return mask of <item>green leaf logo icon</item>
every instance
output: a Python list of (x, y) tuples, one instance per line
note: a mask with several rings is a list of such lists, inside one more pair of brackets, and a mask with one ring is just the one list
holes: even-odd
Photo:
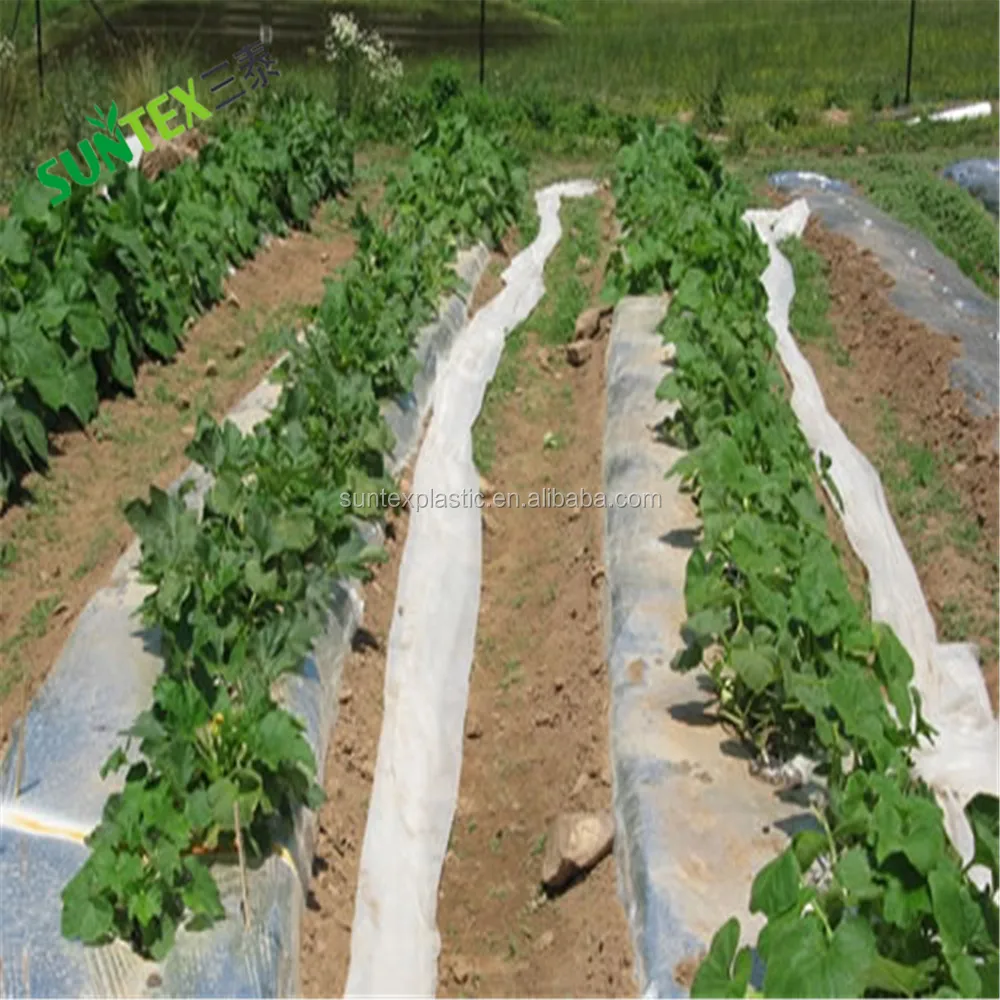
[(106, 131), (110, 137), (124, 139), (124, 135), (121, 132), (120, 128), (117, 128), (118, 118), (118, 111), (116, 102), (112, 101), (106, 120), (103, 112), (99, 105), (94, 106), (98, 117), (96, 119), (88, 117), (85, 120), (96, 128)]

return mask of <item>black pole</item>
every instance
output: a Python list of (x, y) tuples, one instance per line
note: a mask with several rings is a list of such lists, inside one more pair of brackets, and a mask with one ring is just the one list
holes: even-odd
[(40, 92), (40, 96), (44, 96), (43, 58), (42, 55), (42, 32), (41, 9), (41, 0), (35, 0), (36, 41), (37, 57), (37, 66)]
[(121, 37), (107, 17), (97, 1), (98, 0), (89, 0), (90, 4), (102, 21), (106, 29), (117, 41), (121, 41)]
[(485, 82), (485, 23), (486, 7), (485, 0), (480, 0), (480, 21), (479, 44), (480, 55), (479, 70), (479, 83), (482, 88)]
[(911, 98), (911, 85), (915, 19), (916, 0), (911, 0), (910, 7), (908, 48), (904, 105), (909, 105)]

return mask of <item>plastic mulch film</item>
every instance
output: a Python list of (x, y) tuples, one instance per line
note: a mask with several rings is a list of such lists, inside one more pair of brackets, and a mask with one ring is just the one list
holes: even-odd
[(824, 183), (821, 175), (788, 172), (771, 177), (771, 183), (783, 190), (799, 192), (808, 197), (810, 211), (820, 217), (827, 228), (850, 238), (857, 245), (874, 253), (881, 267), (895, 282), (888, 297), (902, 313), (944, 335), (960, 339), (962, 354), (951, 365), (952, 384), (964, 391), (971, 411), (979, 416), (995, 413), (1000, 405), (1000, 357), (998, 350), (998, 311), (996, 300), (988, 297), (946, 256), (925, 238), (889, 216), (858, 195)]
[(813, 823), (807, 804), (814, 785), (784, 792), (750, 775), (747, 755), (708, 714), (710, 697), (703, 670), (682, 674), (671, 669), (672, 658), (685, 647), (681, 629), (687, 617), (684, 594), (686, 564), (700, 527), (696, 508), (677, 480), (663, 477), (682, 452), (658, 439), (655, 429), (671, 411), (672, 404), (657, 400), (656, 390), (665, 373), (664, 344), (656, 329), (666, 310), (664, 299), (623, 298), (615, 310), (609, 344), (603, 487), (607, 495), (637, 494), (660, 499), (647, 505), (608, 508), (605, 521), (606, 610), (605, 633), (611, 692), (611, 744), (616, 857), (621, 894), (634, 942), (637, 976), (643, 996), (685, 996), (688, 979), (716, 930), (732, 915), (740, 919), (745, 944), (754, 941), (763, 921), (747, 910), (754, 874), (786, 847), (793, 833)]

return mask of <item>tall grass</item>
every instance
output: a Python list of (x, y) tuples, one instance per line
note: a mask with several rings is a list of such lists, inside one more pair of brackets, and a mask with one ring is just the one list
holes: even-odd
[[(487, 52), (487, 70), (491, 86), (503, 89), (536, 88), (635, 105), (637, 101), (656, 111), (696, 107), (718, 86), (724, 105), (792, 100), (800, 107), (863, 105), (876, 108), (900, 102), (904, 94), (909, 0), (568, 0), (521, 0), (564, 24), (559, 36), (525, 51)], [(996, 0), (927, 0), (918, 4), (913, 65), (913, 100), (997, 97), (998, 7)]]
[(0, 201), (6, 201), (20, 180), (33, 176), (39, 163), (69, 147), (94, 131), (85, 121), (96, 103), (106, 109), (113, 99), (123, 115), (171, 87), (182, 84), (193, 74), (201, 94), (208, 92), (198, 77), (205, 67), (185, 49), (170, 50), (152, 40), (139, 39), (111, 61), (84, 45), (65, 58), (50, 58), (46, 65), (44, 97), (39, 94), (37, 77), (32, 62), (20, 57), (0, 73)]

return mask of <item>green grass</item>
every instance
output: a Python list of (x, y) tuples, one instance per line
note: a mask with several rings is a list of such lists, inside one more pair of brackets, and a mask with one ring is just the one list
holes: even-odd
[[(562, 22), (563, 34), (526, 52), (509, 49), (487, 59), (488, 82), (499, 89), (523, 88), (667, 109), (705, 105), (716, 88), (724, 109), (748, 100), (767, 106), (790, 99), (799, 107), (889, 105), (904, 93), (909, 3), (904, 0), (849, 3), (841, 0), (636, 0), (525, 0), (525, 5)], [(915, 101), (997, 96), (998, 17), (996, 3), (989, 0), (939, 0), (918, 5), (914, 51), (912, 96)]]
[[(522, 381), (521, 358), (529, 330), (534, 330), (542, 344), (552, 345), (565, 344), (572, 339), (577, 315), (588, 304), (590, 292), (577, 271), (583, 257), (596, 265), (601, 247), (598, 199), (594, 197), (564, 201), (561, 211), (563, 237), (546, 264), (545, 273), (546, 294), (528, 319), (508, 335), (497, 371), (487, 390), (480, 414), (473, 428), (473, 456), (478, 471), (488, 476), (495, 458), (497, 434), (501, 432), (500, 415), (506, 400)], [(527, 243), (526, 235), (537, 228), (537, 215), (532, 214), (521, 240)], [(548, 448), (560, 447), (563, 442), (558, 434), (547, 443)]]
[(831, 354), (837, 363), (847, 367), (850, 363), (850, 357), (835, 338), (833, 328), (828, 316), (830, 303), (828, 281), (829, 265), (821, 255), (809, 249), (797, 238), (789, 238), (781, 244), (780, 249), (788, 259), (793, 269), (795, 282), (795, 293), (791, 306), (789, 319), (791, 330), (801, 342), (822, 344)]
[[(947, 470), (949, 459), (920, 444), (907, 440), (902, 434), (898, 419), (886, 403), (882, 401), (878, 416), (878, 428), (881, 440), (880, 453), (873, 458), (895, 513), (901, 532), (907, 540), (911, 557), (917, 565), (932, 565), (936, 553), (947, 545), (972, 561), (989, 581), (990, 597), (989, 606), (995, 609), (1000, 593), (998, 582), (998, 555), (985, 547), (982, 531), (948, 481)], [(1000, 645), (1000, 622), (994, 614), (978, 619), (960, 600), (952, 600), (941, 609), (941, 631), (946, 641), (966, 640), (975, 634), (988, 637), (984, 653), (988, 659), (996, 659)]]

